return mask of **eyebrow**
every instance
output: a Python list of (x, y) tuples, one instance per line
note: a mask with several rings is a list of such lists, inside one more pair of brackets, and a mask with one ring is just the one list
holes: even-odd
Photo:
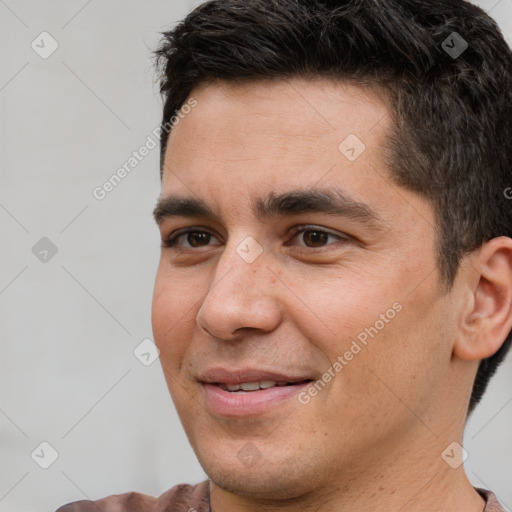
[[(251, 205), (251, 211), (257, 218), (262, 220), (267, 218), (298, 215), (308, 213), (323, 213), (347, 218), (376, 229), (382, 228), (385, 220), (367, 204), (355, 200), (339, 189), (311, 189), (309, 190), (294, 190), (279, 194), (272, 192), (265, 197), (256, 199)], [(199, 198), (170, 195), (159, 199), (153, 213), (156, 224), (161, 225), (164, 220), (176, 217), (199, 217), (220, 221), (221, 217), (217, 211)]]

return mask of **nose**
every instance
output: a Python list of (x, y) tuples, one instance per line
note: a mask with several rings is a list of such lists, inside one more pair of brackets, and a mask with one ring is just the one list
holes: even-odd
[(236, 340), (243, 334), (244, 330), (256, 330), (264, 332), (270, 332), (277, 328), (282, 318), (281, 306), (276, 293), (277, 281), (274, 273), (268, 266), (268, 261), (263, 252), (255, 261), (248, 262), (236, 251), (236, 247), (228, 244), (219, 260), (214, 273), (210, 287), (197, 314), (196, 320), (199, 327), (213, 337), (223, 340)]

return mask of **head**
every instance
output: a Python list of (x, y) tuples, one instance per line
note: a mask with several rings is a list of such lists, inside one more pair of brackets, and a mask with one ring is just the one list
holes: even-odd
[[(196, 234), (185, 235), (164, 246), (154, 294), (153, 327), (168, 385), (190, 441), (204, 467), (215, 473), (215, 459), (234, 472), (245, 450), (268, 462), (263, 470), (273, 482), (278, 468), (291, 463), (305, 444), (323, 461), (329, 452), (354, 465), (362, 446), (373, 447), (374, 457), (384, 456), (376, 447), (419, 432), (418, 418), (433, 418), (454, 408), (462, 424), (481, 398), (489, 381), (511, 346), (510, 294), (505, 283), (510, 259), (512, 208), (506, 192), (512, 184), (512, 54), (494, 21), (476, 6), (462, 0), (412, 1), (212, 0), (200, 6), (165, 37), (158, 51), (164, 107), (161, 137), (162, 202), (154, 210), (164, 238), (196, 225)], [(302, 388), (302, 400), (246, 417), (210, 410), (205, 384), (213, 367), (230, 366), (239, 369), (249, 364), (274, 370), (278, 365), (286, 375), (324, 383)], [(315, 461), (301, 457), (301, 476), (290, 470), (289, 482), (313, 478)], [(316, 228), (308, 244), (306, 233), (293, 235), (289, 228), (303, 222)], [(320, 251), (330, 234), (338, 243)], [(449, 399), (447, 387), (459, 397), (456, 403)], [(415, 410), (396, 406), (397, 397)], [(179, 109), (194, 102), (186, 115)], [(345, 443), (332, 439), (337, 431)]]

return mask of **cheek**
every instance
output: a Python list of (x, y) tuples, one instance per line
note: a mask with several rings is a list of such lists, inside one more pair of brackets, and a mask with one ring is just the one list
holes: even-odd
[[(353, 273), (349, 275), (338, 270), (330, 276), (324, 276), (320, 279), (316, 280), (310, 276), (306, 279), (300, 280), (296, 277), (290, 281), (295, 298), (289, 300), (287, 307), (292, 316), (292, 321), (307, 340), (320, 349), (331, 363), (340, 355), (350, 348), (352, 341), (357, 339), (358, 334), (365, 332), (365, 328), (372, 326), (379, 319), (379, 315), (391, 308), (394, 302), (385, 287), (367, 285), (361, 276)], [(345, 275), (340, 279), (339, 275)]]
[[(358, 356), (358, 360), (348, 373), (352, 376), (355, 395), (366, 396), (372, 410), (381, 410), (391, 418), (394, 414), (385, 411), (392, 411), (405, 417), (410, 414), (404, 404), (414, 404), (414, 412), (419, 413), (427, 408), (435, 396), (439, 396), (444, 380), (444, 375), (449, 366), (451, 350), (449, 320), (450, 315), (441, 301), (436, 302), (434, 295), (423, 289), (422, 291), (399, 299), (401, 310), (373, 336), (368, 336), (366, 345)], [(372, 319), (370, 324), (375, 327), (381, 327)]]
[(153, 293), (152, 310), (152, 324), (155, 343), (159, 349), (161, 362), (165, 369), (173, 362), (179, 362), (186, 350), (186, 341), (191, 339), (191, 320), (196, 314), (198, 297), (194, 290), (198, 290), (189, 280), (184, 287), (184, 281), (177, 278), (176, 274), (167, 269), (161, 263), (157, 274)]
[(449, 355), (447, 348), (447, 335), (443, 330), (443, 319), (446, 315), (440, 302), (436, 302), (434, 288), (427, 282), (410, 294), (410, 278), (403, 266), (369, 276), (359, 273), (345, 273), (343, 278), (311, 279), (296, 280), (293, 289), (300, 301), (293, 301), (292, 321), (321, 355), (327, 370), (341, 355), (349, 363), (338, 373), (344, 377), (333, 379), (340, 385), (349, 385), (366, 395), (373, 379), (377, 388), (385, 389), (375, 376), (371, 374), (370, 369), (387, 381), (395, 384), (397, 392), (407, 394), (410, 390), (410, 381), (416, 379), (418, 385), (431, 383), (434, 377), (440, 375), (442, 363)]

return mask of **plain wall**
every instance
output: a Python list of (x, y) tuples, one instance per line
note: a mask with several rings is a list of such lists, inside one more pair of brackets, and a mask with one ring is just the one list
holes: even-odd
[[(198, 3), (179, 0), (47, 0), (6, 0), (0, 2), (0, 106), (1, 154), (0, 219), (1, 252), (0, 279), (0, 512), (52, 511), (66, 502), (135, 490), (157, 496), (177, 483), (201, 481), (205, 476), (186, 439), (168, 392), (158, 360), (146, 367), (132, 353), (144, 339), (152, 339), (150, 316), (152, 289), (159, 256), (159, 236), (151, 215), (159, 190), (158, 149), (154, 149), (101, 201), (92, 194), (146, 142), (159, 123), (161, 107), (150, 57), (161, 31), (173, 25)], [(474, 485), (491, 488), (510, 509), (512, 505), (512, 357), (508, 358), (468, 425), (465, 446), (470, 455), (465, 467)], [(493, 15), (512, 42), (512, 0), (480, 2)], [(59, 48), (45, 59), (30, 46), (34, 40), (40, 53), (49, 52), (53, 43), (42, 31), (49, 32)], [(48, 442), (59, 454), (48, 470), (36, 464), (50, 461), (51, 450), (40, 442)]]

